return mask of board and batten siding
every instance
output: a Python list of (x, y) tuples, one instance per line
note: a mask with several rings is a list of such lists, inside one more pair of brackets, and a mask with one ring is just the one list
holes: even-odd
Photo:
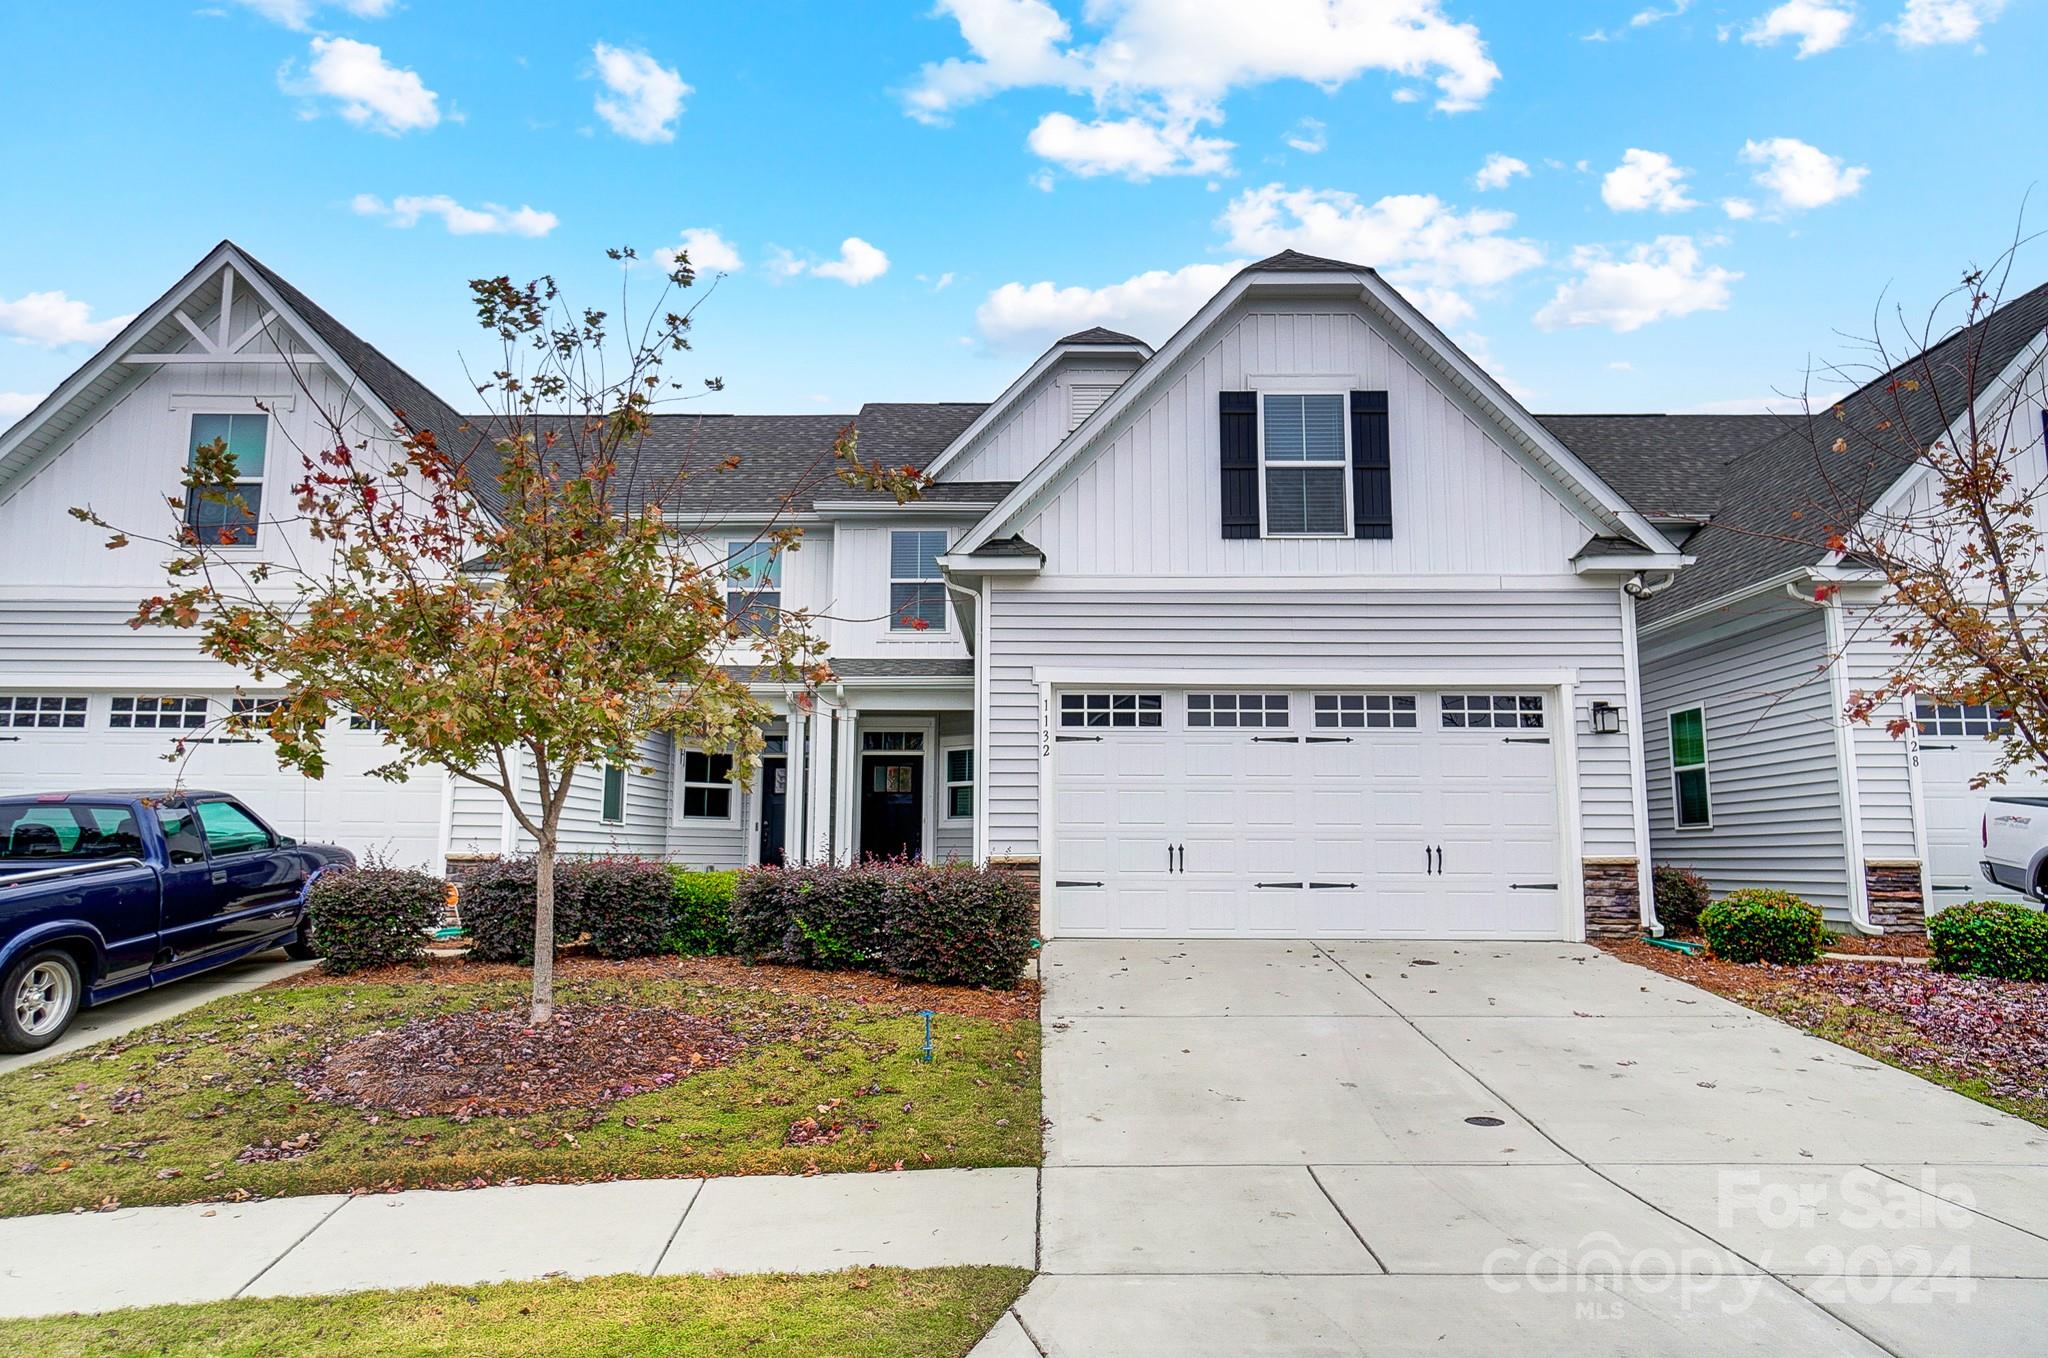
[(969, 653), (961, 633), (953, 599), (948, 592), (945, 627), (922, 630), (891, 628), (891, 534), (899, 530), (946, 531), (949, 544), (960, 540), (973, 521), (973, 514), (955, 516), (920, 513), (890, 523), (842, 522), (833, 528), (832, 560), (836, 571), (829, 596), (818, 600), (805, 598), (804, 605), (830, 613), (827, 638), (832, 656), (844, 658), (967, 658)]
[(1075, 589), (1054, 579), (1027, 586), (995, 585), (988, 620), (988, 740), (983, 781), (990, 855), (1039, 854), (1039, 674), (1065, 669), (1177, 675), (1177, 684), (1200, 685), (1204, 675), (1246, 671), (1297, 676), (1302, 684), (1356, 685), (1360, 674), (1415, 676), (1416, 687), (1486, 685), (1507, 674), (1563, 671), (1575, 674), (1575, 712), (1553, 725), (1576, 741), (1584, 855), (1637, 857), (1627, 737), (1590, 735), (1585, 714), (1593, 700), (1626, 706), (1621, 603), (1617, 589), (1560, 582), (1546, 587), (1488, 589), (1318, 590), (1306, 581), (1299, 590), (1231, 591), (1190, 582), (1184, 591)]
[(1058, 364), (1029, 391), (1021, 394), (1009, 411), (944, 470), (943, 479), (962, 482), (1005, 482), (1020, 480), (1071, 432), (1072, 387), (1119, 387), (1137, 367), (1136, 360), (1116, 365), (1096, 358), (1087, 362), (1069, 361)]
[[(1851, 723), (1864, 855), (1868, 860), (1917, 861), (1922, 857), (1912, 783), (1913, 746), (1907, 737), (1895, 737), (1887, 730), (1888, 718), (1883, 717), (1868, 723)], [(1874, 610), (1851, 607), (1844, 609), (1844, 660), (1849, 691), (1870, 690), (1880, 685), (1897, 659), (1886, 626)], [(1912, 700), (1901, 697), (1887, 706), (1890, 714), (1910, 719), (1913, 708)]]
[[(1047, 575), (1241, 577), (1454, 573), (1557, 574), (1600, 528), (1509, 448), (1505, 432), (1469, 401), (1431, 380), (1413, 354), (1355, 303), (1326, 301), (1248, 306), (1224, 321), (1104, 432), (1111, 442), (1054, 481), (1019, 531), (1047, 554)], [(1306, 390), (1383, 390), (1388, 393), (1394, 522), (1391, 539), (1223, 539), (1220, 534), (1218, 393), (1228, 390)]]
[[(1643, 639), (1642, 695), (1652, 852), (1657, 865), (1690, 867), (1705, 876), (1717, 897), (1742, 886), (1788, 889), (1824, 908), (1831, 920), (1846, 923), (1849, 916), (1845, 818), (1839, 781), (1832, 690), (1824, 671), (1828, 658), (1824, 617), (1816, 607), (1780, 599), (1749, 615)], [(1704, 708), (1712, 828), (1681, 830), (1675, 826), (1669, 734), (1669, 714), (1696, 706)]]

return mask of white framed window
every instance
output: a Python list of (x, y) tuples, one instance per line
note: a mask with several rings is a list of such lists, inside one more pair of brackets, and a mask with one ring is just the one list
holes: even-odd
[(921, 752), (925, 749), (924, 732), (916, 730), (872, 730), (861, 732), (862, 752), (867, 753)]
[(603, 767), (601, 822), (608, 824), (623, 824), (626, 792), (626, 770), (619, 765), (608, 764)]
[(261, 520), (267, 448), (268, 415), (259, 413), (234, 414), (200, 413), (191, 417), (187, 465), (195, 464), (200, 449), (221, 441), (234, 458), (236, 476), (232, 494), (220, 489), (188, 491), (184, 523), (208, 546), (254, 547), (257, 543)]
[(84, 696), (45, 694), (0, 694), (0, 728), (84, 729), (87, 719), (88, 699)]
[(944, 797), (944, 817), (949, 821), (971, 820), (974, 813), (975, 779), (975, 752), (969, 745), (957, 745), (943, 748)]
[(1541, 729), (1545, 726), (1543, 697), (1538, 695), (1490, 694), (1447, 694), (1440, 696), (1441, 726), (1451, 728)]
[(1348, 537), (1352, 532), (1350, 424), (1345, 393), (1275, 393), (1260, 395), (1260, 490), (1263, 532), (1265, 537)]
[(892, 530), (890, 534), (890, 606), (889, 627), (891, 631), (944, 631), (947, 622), (945, 589), (937, 559), (947, 550), (946, 530)]
[(159, 696), (123, 695), (112, 698), (109, 724), (112, 729), (198, 729), (206, 723), (209, 700), (202, 696)]
[(1673, 710), (1667, 717), (1673, 785), (1672, 799), (1674, 826), (1678, 829), (1708, 829), (1712, 827), (1711, 798), (1706, 728), (1703, 706)]
[(760, 540), (734, 540), (727, 543), (727, 614), (738, 624), (741, 633), (751, 635), (772, 635), (778, 630), (781, 600), (780, 579), (780, 556), (772, 543)]
[(1289, 695), (1282, 693), (1225, 693), (1190, 693), (1187, 697), (1187, 722), (1191, 728), (1285, 728), (1289, 723)]
[(1915, 721), (1919, 735), (1986, 737), (2004, 732), (2009, 724), (1998, 711), (1988, 704), (1961, 704), (1941, 703), (1924, 696), (1915, 695)]
[(1418, 704), (1416, 696), (1411, 694), (1315, 694), (1313, 700), (1314, 725), (1320, 729), (1415, 729), (1418, 725)]
[(682, 814), (686, 819), (731, 820), (733, 811), (733, 790), (731, 785), (732, 757), (728, 754), (714, 754), (692, 750), (683, 752)]
[(1156, 693), (1127, 693), (1094, 692), (1061, 694), (1060, 724), (1064, 727), (1163, 728), (1163, 695)]

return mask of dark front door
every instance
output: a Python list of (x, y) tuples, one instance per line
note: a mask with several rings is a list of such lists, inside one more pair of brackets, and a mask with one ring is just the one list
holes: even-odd
[(860, 850), (863, 856), (920, 858), (921, 854), (923, 817), (923, 758), (893, 754), (870, 754), (862, 756)]
[(787, 762), (785, 758), (764, 758), (761, 764), (761, 823), (759, 835), (759, 862), (765, 865), (782, 865), (785, 857), (785, 819), (788, 793), (787, 778)]

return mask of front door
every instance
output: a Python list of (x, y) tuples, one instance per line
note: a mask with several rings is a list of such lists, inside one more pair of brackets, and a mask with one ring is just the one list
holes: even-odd
[(903, 754), (866, 754), (861, 762), (860, 851), (863, 856), (921, 858), (923, 817), (923, 757)]
[(763, 758), (761, 765), (761, 821), (758, 840), (759, 862), (764, 865), (782, 865), (785, 857), (785, 822), (788, 791), (786, 758)]

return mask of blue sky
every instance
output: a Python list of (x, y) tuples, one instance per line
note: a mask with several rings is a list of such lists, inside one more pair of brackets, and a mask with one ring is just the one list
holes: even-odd
[[(692, 372), (726, 379), (713, 410), (852, 411), (864, 400), (988, 399), (1058, 332), (1103, 322), (1161, 342), (1236, 263), (1286, 245), (1378, 266), (1537, 411), (1747, 409), (1799, 383), (1808, 360), (1849, 360), (1882, 294), (1920, 313), (1970, 261), (1997, 254), (2044, 175), (2048, 19), (2039, 0), (1589, 0), (1546, 6), (1511, 0), (986, 0), (561, 5), (419, 0), (218, 0), (201, 4), (100, 2), (90, 12), (13, 2), (0, 9), (0, 44), (12, 53), (0, 142), (11, 210), (0, 218), (0, 420), (22, 412), (224, 235), (241, 242), (457, 404), (466, 404), (461, 355), (488, 358), (464, 299), (469, 276), (555, 274), (580, 302), (615, 296), (605, 245), (675, 246), (687, 230), (729, 272), (700, 312)], [(2022, 252), (2017, 282), (2048, 280), (2047, 241)]]

